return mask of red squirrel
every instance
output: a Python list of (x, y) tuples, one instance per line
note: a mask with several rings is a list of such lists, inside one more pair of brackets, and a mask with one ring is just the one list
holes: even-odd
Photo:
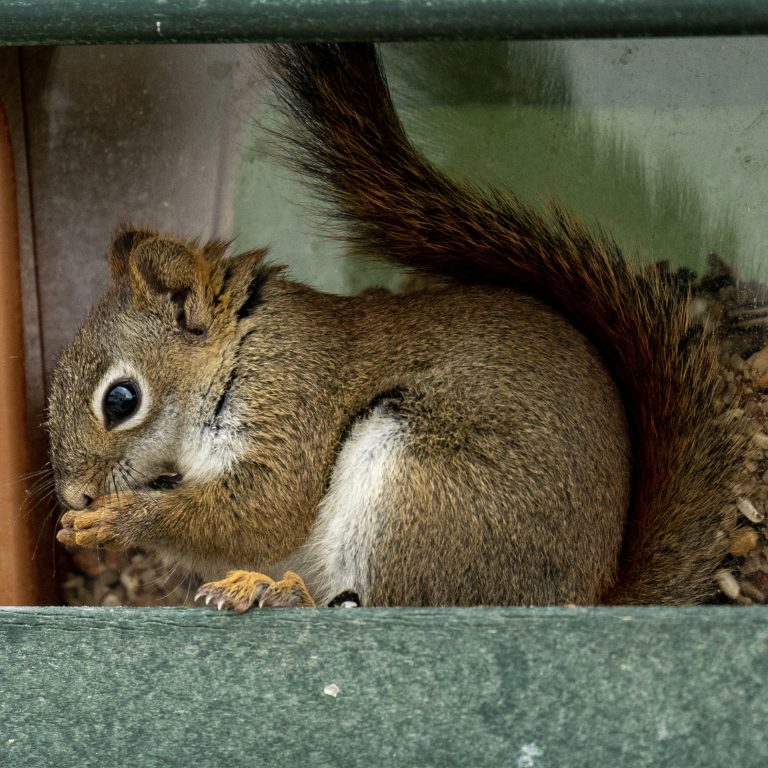
[(354, 250), (445, 281), (440, 287), (401, 295), (373, 292), (352, 298), (324, 294), (286, 279), (259, 251), (230, 256), (220, 243), (203, 245), (141, 230), (121, 230), (109, 252), (113, 283), (59, 363), (52, 377), (49, 424), (57, 490), (66, 507), (59, 540), (87, 546), (142, 547), (166, 553), (211, 579), (198, 595), (226, 608), (324, 604), (344, 589), (356, 592), (364, 605), (476, 605), (697, 603), (716, 594), (714, 577), (735, 522), (733, 491), (743, 469), (742, 424), (715, 403), (719, 383), (715, 331), (691, 317), (688, 293), (651, 268), (637, 271), (607, 235), (593, 234), (562, 209), (538, 213), (507, 192), (485, 191), (450, 178), (426, 160), (407, 138), (391, 101), (376, 50), (367, 44), (272, 46), (270, 56), (283, 109), (293, 119), (285, 142), (293, 163), (331, 203)]

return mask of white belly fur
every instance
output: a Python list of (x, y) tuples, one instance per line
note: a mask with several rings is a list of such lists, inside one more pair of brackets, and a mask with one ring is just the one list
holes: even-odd
[(328, 600), (345, 590), (351, 589), (358, 593), (365, 605), (370, 583), (370, 559), (377, 540), (382, 517), (387, 508), (386, 497), (396, 466), (403, 459), (404, 442), (402, 426), (398, 419), (382, 409), (377, 409), (354, 424), (339, 453), (331, 475), (329, 489), (319, 505), (317, 517), (311, 533), (303, 548), (303, 554), (310, 569), (312, 583), (320, 602)]

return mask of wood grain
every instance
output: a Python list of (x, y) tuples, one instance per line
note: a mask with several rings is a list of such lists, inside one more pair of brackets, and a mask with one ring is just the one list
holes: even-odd
[(754, 0), (677, 0), (463, 0), (281, 0), (133, 0), (129, 3), (112, 0), (4, 0), (0, 5), (0, 44), (41, 44), (147, 42), (237, 42), (277, 40), (359, 40), (478, 39), (616, 37), (711, 34), (726, 35), (768, 32), (768, 6)]

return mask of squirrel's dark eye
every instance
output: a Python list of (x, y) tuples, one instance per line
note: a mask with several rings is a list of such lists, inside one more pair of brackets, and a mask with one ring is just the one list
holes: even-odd
[(107, 427), (110, 430), (132, 415), (138, 409), (140, 402), (140, 391), (138, 386), (134, 381), (126, 380), (115, 383), (107, 390), (103, 403), (103, 410)]

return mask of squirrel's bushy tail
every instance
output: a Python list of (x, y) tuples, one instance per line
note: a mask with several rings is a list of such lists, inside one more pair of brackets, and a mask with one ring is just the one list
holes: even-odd
[(432, 165), (409, 141), (395, 112), (375, 49), (365, 44), (323, 45), (275, 45), (269, 56), (277, 74), (277, 93), (292, 121), (288, 138), (296, 153), (293, 163), (316, 180), (349, 229), (349, 238), (358, 251), (414, 269), (463, 281), (505, 284), (537, 296), (569, 317), (599, 347), (622, 389), (631, 426), (636, 476), (618, 584), (603, 598), (606, 603), (682, 603), (703, 601), (715, 593), (714, 575), (724, 555), (727, 534), (734, 524), (733, 490), (742, 470), (740, 424), (724, 417), (714, 403), (718, 385), (717, 348), (713, 332), (692, 322), (687, 295), (651, 268), (639, 274), (610, 238), (590, 234), (581, 223), (557, 208), (542, 216), (508, 193), (488, 192), (453, 180)]

